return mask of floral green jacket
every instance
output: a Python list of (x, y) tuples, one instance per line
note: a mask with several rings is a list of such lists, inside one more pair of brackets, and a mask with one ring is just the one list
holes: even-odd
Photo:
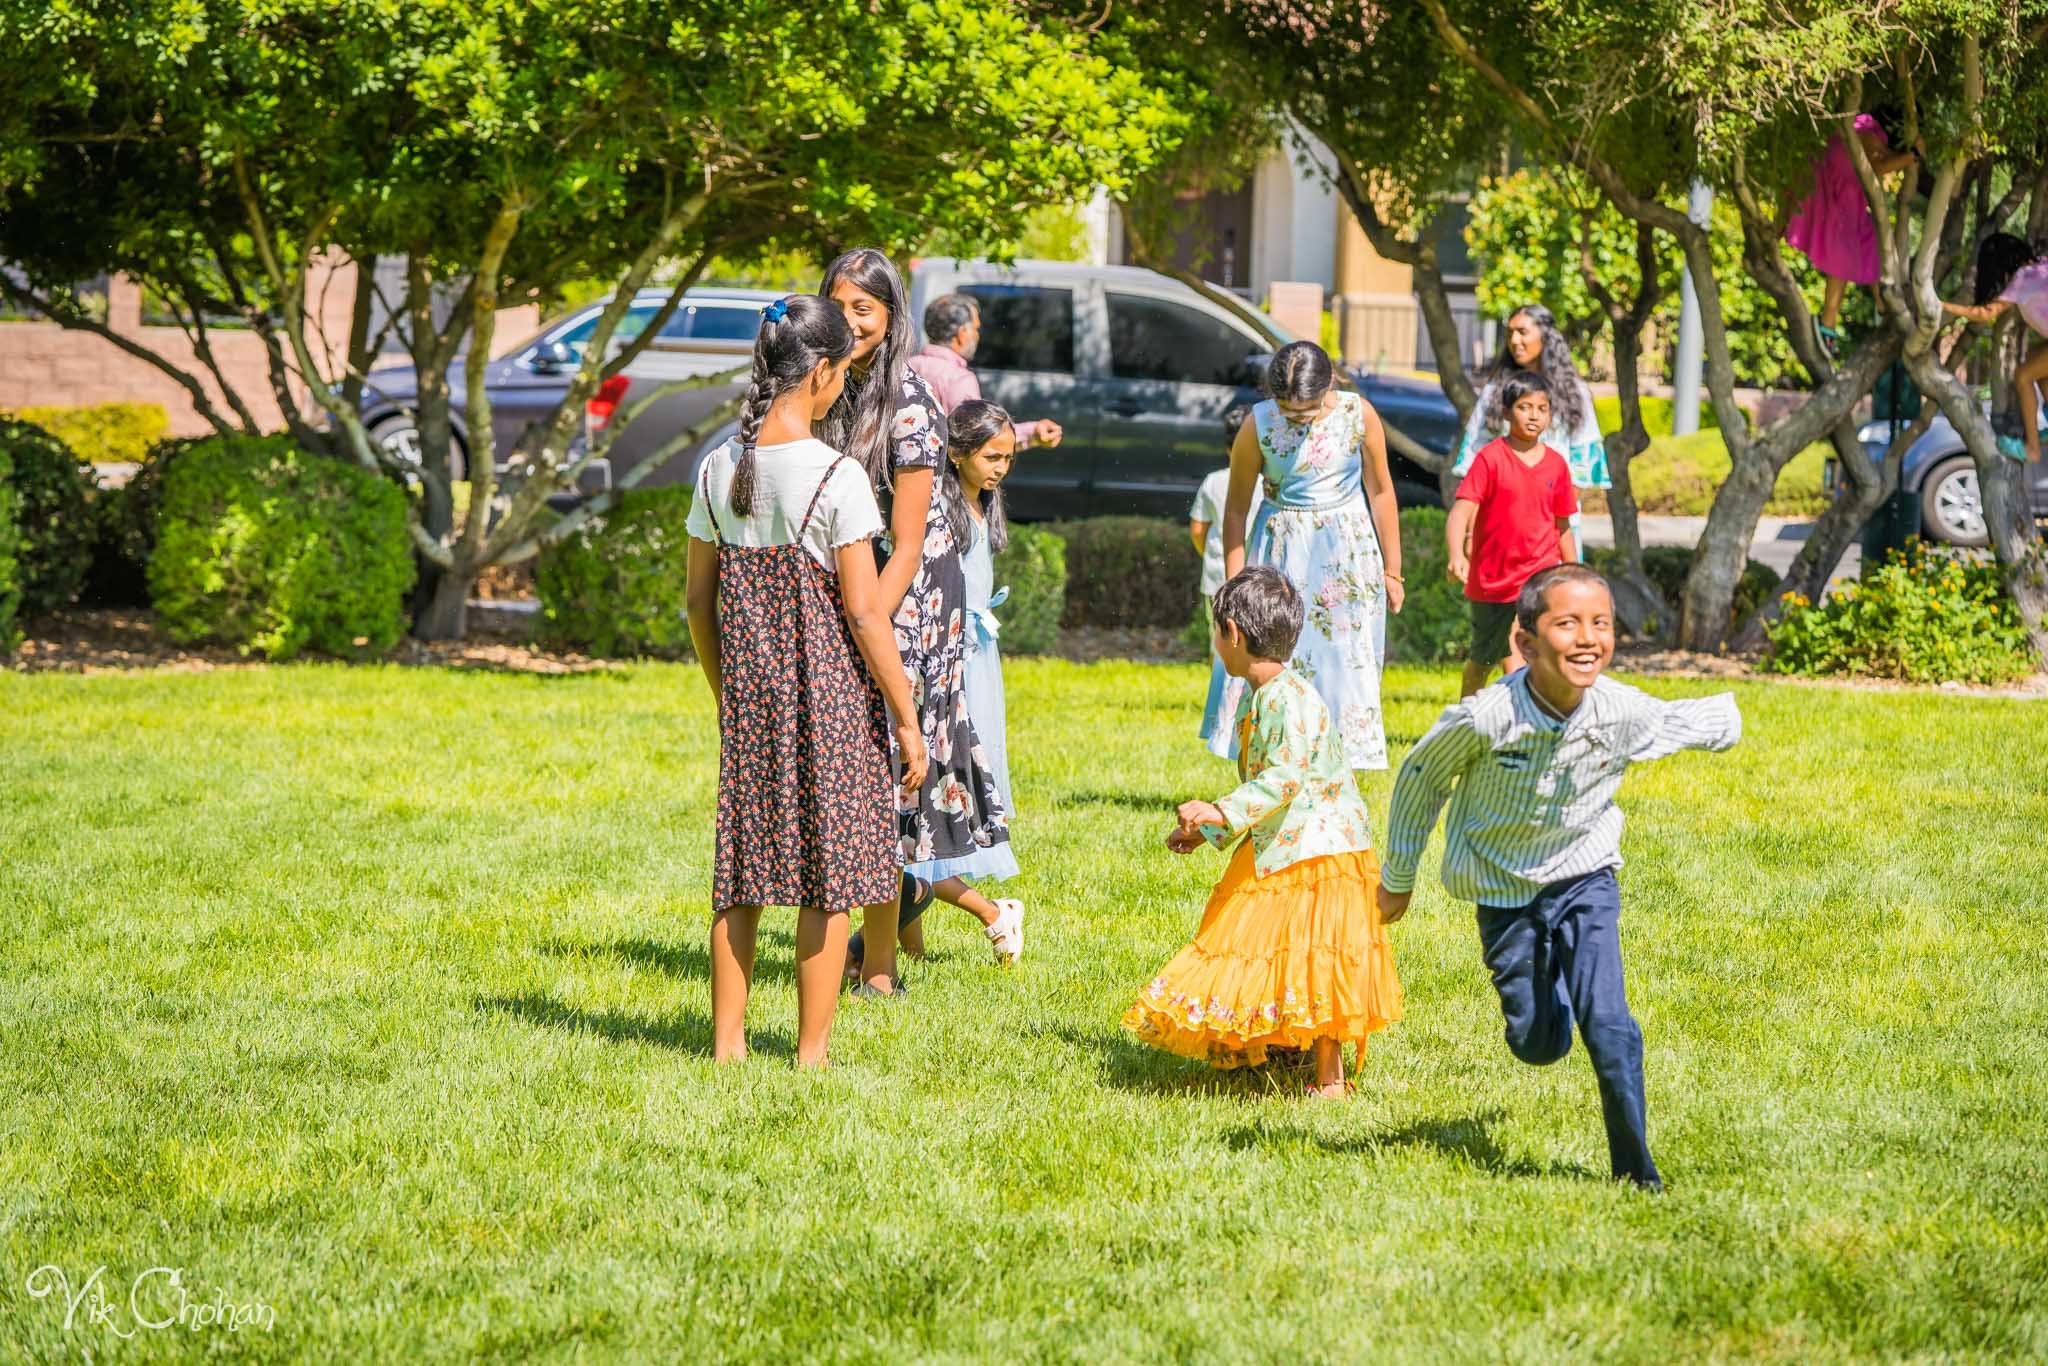
[(1291, 666), (1246, 698), (1238, 712), (1240, 785), (1216, 802), (1228, 823), (1224, 828), (1205, 824), (1201, 831), (1212, 844), (1223, 848), (1249, 832), (1254, 847), (1256, 873), (1263, 877), (1310, 858), (1373, 849), (1370, 822), (1340, 737), (1317, 690)]

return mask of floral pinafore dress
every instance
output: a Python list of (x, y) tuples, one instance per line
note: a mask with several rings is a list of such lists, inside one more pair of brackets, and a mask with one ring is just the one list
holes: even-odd
[(843, 609), (837, 576), (817, 563), (802, 540), (836, 465), (834, 461), (814, 493), (792, 543), (755, 548), (727, 543), (711, 517), (717, 544), (723, 684), (719, 702), (720, 755), (713, 906), (716, 913), (734, 906), (777, 905), (841, 911), (897, 900), (900, 874), (884, 701), (865, 670)]

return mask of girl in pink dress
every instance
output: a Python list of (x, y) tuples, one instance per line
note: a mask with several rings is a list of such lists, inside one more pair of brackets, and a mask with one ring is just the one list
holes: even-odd
[[(1822, 341), (1832, 355), (1840, 342), (1840, 314), (1848, 283), (1872, 285), (1879, 279), (1880, 261), (1876, 224), (1845, 141), (1837, 133), (1813, 167), (1813, 189), (1790, 217), (1784, 236), (1787, 243), (1804, 253), (1827, 280), (1819, 328)], [(1853, 130), (1878, 177), (1883, 177), (1911, 165), (1918, 157), (1914, 150), (1891, 151), (1888, 137), (1875, 114), (1858, 114)]]

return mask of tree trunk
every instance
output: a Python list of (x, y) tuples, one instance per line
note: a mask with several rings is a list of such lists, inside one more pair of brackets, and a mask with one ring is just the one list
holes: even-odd
[(460, 567), (437, 572), (431, 595), (415, 613), (413, 633), (419, 639), (431, 641), (456, 641), (466, 637), (466, 615), (469, 596), (474, 582), (474, 571)]

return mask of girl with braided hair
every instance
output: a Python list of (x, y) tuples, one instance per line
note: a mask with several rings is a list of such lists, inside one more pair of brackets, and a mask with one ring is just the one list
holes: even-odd
[[(947, 452), (947, 421), (929, 383), (906, 366), (915, 346), (907, 292), (895, 268), (881, 252), (863, 248), (846, 253), (831, 264), (820, 287), (821, 296), (840, 306), (855, 338), (846, 390), (824, 420), (827, 439), (864, 465), (889, 525), (878, 554), (882, 600), (892, 611), (896, 642), (911, 686), (914, 715), (931, 758), (921, 789), (898, 808), (899, 830), (905, 872), (899, 902), (904, 945), (914, 954), (923, 946), (917, 920), (935, 894), (979, 919), (999, 963), (1013, 963), (1022, 953), (1022, 906), (1016, 902), (993, 903), (974, 893), (962, 875), (985, 871), (990, 851), (1009, 842), (1009, 813), (969, 715), (965, 697), (966, 597), (962, 542), (934, 489)], [(872, 945), (873, 935), (858, 936), (862, 952)]]
[[(897, 718), (915, 718), (911, 695), (884, 606), (870, 542), (883, 531), (880, 511), (862, 467), (811, 435), (843, 387), (854, 339), (838, 309), (812, 296), (793, 296), (765, 309), (738, 437), (705, 458), (688, 520), (688, 610), (694, 647), (719, 706), (720, 754), (711, 947), (714, 1054), (721, 1062), (745, 1057), (744, 1015), (763, 905), (797, 906), (798, 1063), (824, 1064), (847, 939), (847, 913), (857, 907), (888, 932), (872, 937), (885, 961), (870, 965), (885, 987), (891, 979), (899, 871), (885, 702)], [(914, 720), (895, 728), (904, 785), (917, 791), (926, 767), (926, 748)]]

